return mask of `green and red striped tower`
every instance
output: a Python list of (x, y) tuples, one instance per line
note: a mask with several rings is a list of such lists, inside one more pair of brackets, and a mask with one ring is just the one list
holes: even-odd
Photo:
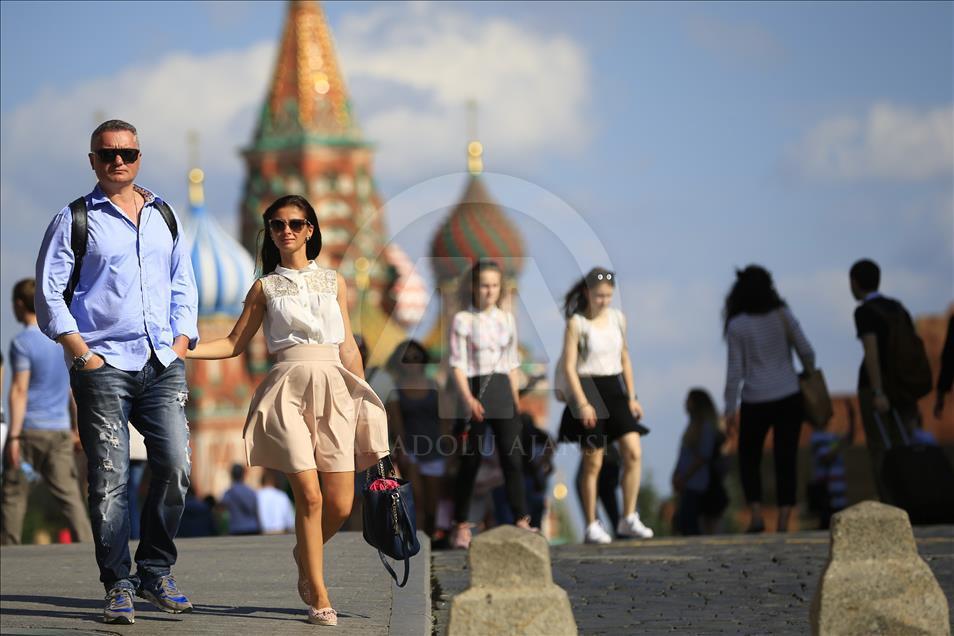
[(387, 283), (387, 264), (382, 257), (386, 241), (386, 230), (379, 197), (373, 178), (373, 150), (359, 129), (338, 62), (330, 29), (322, 9), (315, 0), (291, 0), (288, 5), (288, 13), (269, 90), (262, 108), (251, 146), (243, 151), (247, 172), (241, 207), (241, 241), (254, 255), (261, 226), (261, 214), (273, 200), (287, 194), (301, 194), (315, 206), (321, 226), (324, 247), (319, 258), (322, 265), (338, 269), (349, 280), (360, 279), (366, 283), (364, 299), (378, 306)]

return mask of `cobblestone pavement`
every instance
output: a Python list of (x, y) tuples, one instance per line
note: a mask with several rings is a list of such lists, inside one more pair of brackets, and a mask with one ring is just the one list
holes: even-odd
[[(615, 542), (606, 546), (576, 545), (553, 547), (551, 552), (554, 581), (568, 592), (580, 634), (784, 634), (801, 635), (809, 633), (809, 606), (829, 551), (828, 533), (805, 532), (786, 535), (744, 535)], [(465, 590), (470, 585), (465, 551), (434, 552), (432, 572), (435, 634), (446, 635), (451, 597)], [(933, 571), (948, 598), (949, 606), (954, 607), (954, 527), (934, 527), (915, 530), (919, 552)]]
[[(103, 596), (91, 544), (3, 547), (0, 551), (0, 632), (4, 635), (77, 634), (202, 635), (317, 634), (318, 627), (306, 623), (306, 609), (296, 594), (297, 575), (291, 555), (293, 535), (178, 539), (179, 557), (174, 573), (181, 588), (190, 596), (196, 607), (194, 614), (165, 614), (138, 598), (136, 604), (136, 624), (129, 626), (104, 625), (101, 621)], [(339, 612), (339, 626), (333, 630), (335, 635), (376, 636), (424, 633), (430, 629), (429, 594), (429, 550), (426, 545), (412, 561), (411, 579), (403, 590), (393, 586), (375, 551), (364, 542), (359, 532), (338, 533), (327, 545), (325, 574), (333, 604)]]

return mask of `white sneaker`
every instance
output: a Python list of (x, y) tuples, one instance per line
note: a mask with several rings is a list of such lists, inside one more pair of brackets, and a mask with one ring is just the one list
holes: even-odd
[(617, 534), (621, 537), (648, 539), (653, 537), (654, 533), (652, 529), (645, 526), (641, 521), (638, 512), (634, 513), (626, 517), (620, 519), (617, 526)]
[(612, 542), (612, 538), (603, 526), (600, 520), (596, 520), (587, 526), (584, 537), (584, 543), (591, 544), (607, 544)]

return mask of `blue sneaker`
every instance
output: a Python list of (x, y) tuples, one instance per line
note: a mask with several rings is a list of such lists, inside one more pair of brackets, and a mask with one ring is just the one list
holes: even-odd
[(133, 603), (132, 592), (130, 589), (123, 587), (115, 587), (108, 592), (105, 598), (107, 602), (104, 612), (104, 622), (108, 624), (135, 624), (135, 612)]
[(148, 601), (161, 610), (170, 613), (183, 613), (192, 611), (193, 607), (187, 596), (178, 590), (174, 577), (170, 574), (159, 578), (148, 584), (143, 583), (137, 591), (138, 596)]

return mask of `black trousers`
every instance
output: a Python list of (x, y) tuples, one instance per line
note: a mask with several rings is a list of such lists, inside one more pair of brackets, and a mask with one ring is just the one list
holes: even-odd
[(455, 521), (462, 523), (467, 521), (476, 478), (483, 456), (485, 436), (493, 435), (493, 448), (498, 454), (504, 478), (507, 499), (516, 520), (528, 515), (523, 470), (524, 455), (528, 450), (523, 448), (520, 437), (522, 424), (513, 400), (509, 377), (501, 374), (471, 378), (471, 390), (485, 408), (485, 418), (482, 422), (469, 421), (461, 438), (459, 469), (455, 487)]
[(740, 416), (739, 453), (741, 480), (747, 503), (760, 503), (762, 499), (761, 476), (761, 462), (765, 438), (769, 430), (773, 430), (773, 450), (775, 465), (777, 500), (778, 506), (792, 506), (796, 503), (797, 471), (797, 454), (800, 431), (803, 419), (802, 397), (800, 392), (775, 401), (760, 403), (742, 403)]

